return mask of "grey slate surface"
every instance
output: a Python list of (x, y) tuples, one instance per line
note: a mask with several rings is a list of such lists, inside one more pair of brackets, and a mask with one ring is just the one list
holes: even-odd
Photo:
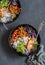
[[(45, 23), (45, 0), (20, 0), (21, 5), (22, 9), (21, 13), (17, 19), (12, 23), (8, 24), (6, 24), (9, 29), (10, 30), (16, 27), (17, 25), (22, 24), (29, 24), (36, 28), (37, 30), (39, 23), (41, 23), (43, 20)], [(25, 61), (25, 57), (16, 56), (16, 54), (12, 53), (13, 51), (10, 52), (10, 51), (6, 45), (8, 44), (7, 38), (8, 38), (9, 31), (6, 31), (2, 24), (0, 24), (0, 65), (26, 65), (24, 61)], [(40, 32), (41, 42), (41, 43), (45, 45), (45, 24), (43, 28), (44, 29)], [(20, 60), (19, 61), (19, 59), (20, 59)], [(17, 64), (17, 62), (18, 62), (18, 63)]]

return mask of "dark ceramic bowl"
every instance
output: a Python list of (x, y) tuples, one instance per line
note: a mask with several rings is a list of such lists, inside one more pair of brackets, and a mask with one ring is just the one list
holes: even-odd
[[(32, 26), (28, 24), (20, 24), (22, 25), (17, 25), (19, 26), (15, 27), (15, 29), (11, 31), (8, 39), (9, 44), (10, 48), (11, 48), (17, 53), (20, 55), (24, 55), (28, 56), (25, 54), (21, 54), (23, 53), (18, 52), (11, 46), (10, 45), (11, 36), (14, 31), (15, 30), (19, 27), (23, 26), (24, 27), (31, 28), (34, 32), (35, 30), (35, 35), (36, 33), (35, 38), (37, 34), (37, 30)], [(39, 44), (38, 48), (36, 49), (38, 50), (32, 51), (27, 55), (29, 55), (33, 53), (34, 54), (38, 52), (40, 47), (40, 36), (38, 35), (37, 41)], [(28, 30), (29, 30), (29, 29), (28, 28)]]
[[(9, 7), (13, 2), (14, 4), (14, 5), (19, 7), (20, 9), (21, 7), (21, 5), (19, 0), (10, 0), (10, 2)], [(21, 12), (20, 10), (20, 13), (16, 15), (16, 17), (11, 20), (13, 21), (7, 21), (5, 24), (14, 22), (14, 20), (16, 20), (20, 14)], [(4, 23), (0, 21), (0, 24)]]

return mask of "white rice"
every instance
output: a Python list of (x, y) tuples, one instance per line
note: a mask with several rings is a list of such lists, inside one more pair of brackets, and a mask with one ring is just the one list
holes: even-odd
[(26, 42), (28, 41), (28, 35), (27, 37), (23, 37), (23, 41)]
[(23, 38), (18, 38), (19, 41), (23, 41)]
[(2, 17), (4, 18), (1, 18), (1, 22), (4, 23), (8, 22), (7, 21), (6, 17)]
[(16, 48), (18, 43), (20, 42), (18, 41), (13, 43), (13, 48)]
[(12, 15), (8, 12), (5, 11), (3, 12), (5, 17), (10, 17)]
[[(3, 11), (2, 11), (4, 15), (4, 17), (0, 19), (2, 20), (0, 22), (4, 23), (8, 22), (10, 17), (11, 17), (11, 14), (9, 12)], [(8, 19), (7, 20), (7, 18), (8, 18)]]

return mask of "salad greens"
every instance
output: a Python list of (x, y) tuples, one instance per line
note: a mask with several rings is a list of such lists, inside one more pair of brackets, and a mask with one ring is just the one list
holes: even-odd
[(7, 8), (9, 1), (10, 0), (0, 0), (0, 8), (5, 7), (6, 6)]
[(39, 44), (37, 42), (33, 47), (34, 51), (35, 49), (36, 51)]
[(20, 41), (17, 46), (16, 48), (17, 52), (22, 52), (20, 53), (25, 54), (25, 48), (23, 43), (25, 42)]
[(13, 20), (16, 16), (17, 15), (11, 15), (11, 17)]

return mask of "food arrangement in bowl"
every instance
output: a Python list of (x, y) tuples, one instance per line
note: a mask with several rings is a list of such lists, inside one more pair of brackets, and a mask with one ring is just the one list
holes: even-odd
[(20, 0), (0, 0), (0, 22), (5, 23), (10, 22), (17, 18), (17, 17), (20, 13), (21, 11), (21, 7), (19, 1)]
[(15, 28), (12, 32), (9, 37), (10, 38), (9, 41), (9, 45), (13, 48), (19, 53), (26, 55), (27, 55), (32, 51), (36, 51), (38, 49), (39, 43), (36, 39), (37, 32), (36, 32), (35, 28), (34, 28), (31, 26), (27, 24), (27, 26), (25, 23), (24, 25), (20, 25)]

